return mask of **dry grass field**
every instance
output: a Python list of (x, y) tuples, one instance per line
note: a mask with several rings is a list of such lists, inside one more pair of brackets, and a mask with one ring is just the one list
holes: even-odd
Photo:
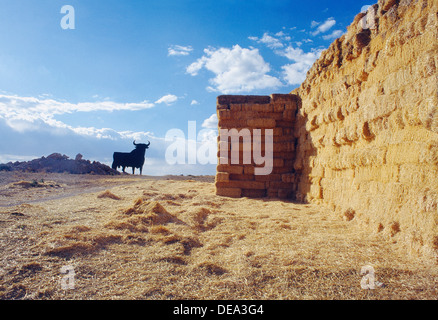
[[(288, 299), (438, 299), (438, 266), (406, 255), (396, 241), (368, 231), (355, 221), (337, 216), (327, 209), (312, 205), (265, 199), (234, 199), (215, 196), (213, 177), (145, 177), (124, 175), (115, 177), (59, 174), (26, 174), (0, 172), (0, 299), (8, 299), (218, 299)], [(371, 265), (375, 273), (375, 289), (362, 289), (361, 267)]]

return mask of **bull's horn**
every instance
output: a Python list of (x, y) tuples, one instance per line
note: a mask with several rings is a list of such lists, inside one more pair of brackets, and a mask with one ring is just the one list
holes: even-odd
[(138, 145), (135, 143), (135, 139), (133, 143), (134, 145)]
[(150, 141), (147, 142), (149, 143), (145, 146), (149, 147), (150, 143)]

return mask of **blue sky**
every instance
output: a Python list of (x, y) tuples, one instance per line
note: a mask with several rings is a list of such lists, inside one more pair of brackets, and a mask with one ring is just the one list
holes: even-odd
[[(27, 160), (57, 152), (73, 157), (80, 152), (85, 158), (111, 164), (113, 151), (131, 151), (133, 138), (140, 142), (151, 141), (143, 173), (150, 175), (173, 174), (215, 174), (215, 165), (188, 164), (170, 165), (165, 158), (165, 153), (171, 142), (165, 140), (166, 132), (175, 128), (182, 130), (188, 139), (188, 121), (196, 121), (199, 144), (208, 143), (215, 145), (216, 124), (215, 113), (216, 96), (223, 94), (255, 94), (288, 93), (302, 82), (308, 69), (333, 40), (344, 33), (362, 7), (373, 3), (361, 0), (341, 1), (231, 0), (162, 0), (158, 1), (86, 0), (0, 0), (0, 144), (0, 162)], [(60, 22), (67, 14), (60, 11), (65, 4), (74, 8), (74, 29), (63, 29)]]

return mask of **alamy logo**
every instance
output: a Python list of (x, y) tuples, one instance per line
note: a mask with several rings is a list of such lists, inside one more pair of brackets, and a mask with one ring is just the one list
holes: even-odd
[(368, 265), (367, 266), (363, 266), (361, 269), (361, 274), (364, 274), (360, 284), (362, 289), (375, 289), (375, 272), (373, 267)]
[(376, 280), (375, 271), (373, 267), (369, 265), (368, 265), (361, 267), (361, 271), (360, 273), (365, 276), (363, 276), (360, 283), (362, 289), (376, 289), (376, 287), (385, 287), (385, 284)]
[(63, 275), (64, 273), (66, 275), (62, 277), (61, 282), (61, 288), (64, 290), (70, 290), (75, 288), (75, 274), (74, 267), (70, 265), (65, 266), (61, 267), (60, 271)]
[(212, 134), (212, 130), (204, 129), (197, 133), (196, 128), (196, 121), (188, 121), (188, 140), (183, 131), (179, 129), (172, 129), (168, 131), (165, 136), (165, 142), (172, 142), (167, 148), (165, 154), (166, 161), (169, 165), (182, 164), (217, 164), (218, 152), (219, 150), (219, 164), (243, 165), (248, 164), (256, 164), (254, 175), (267, 175), (271, 174), (273, 167), (273, 129), (264, 129), (264, 140), (261, 129), (249, 129), (245, 128), (240, 130), (234, 129), (220, 129), (219, 134), (219, 142), (216, 134)]
[[(265, 141), (262, 141), (262, 129), (253, 129), (252, 135), (249, 129), (246, 128), (239, 131), (236, 129), (220, 129), (220, 160), (219, 164), (229, 164), (229, 152), (231, 152), (231, 164), (251, 164), (253, 160), (256, 165), (263, 165), (263, 167), (257, 167), (253, 170), (255, 175), (268, 175), (272, 172), (273, 166), (273, 129), (265, 129)], [(240, 146), (240, 137), (243, 141), (241, 150)], [(240, 162), (240, 156), (242, 153), (242, 162)], [(229, 140), (231, 140), (231, 144), (229, 147)], [(262, 156), (262, 151), (264, 151), (264, 156)], [(264, 144), (264, 150), (261, 149)]]
[(69, 5), (64, 5), (61, 9), (60, 13), (65, 14), (61, 20), (60, 24), (61, 28), (65, 30), (68, 29), (75, 29), (75, 10), (73, 6)]
[(203, 165), (210, 164), (215, 164), (217, 161), (217, 149), (216, 134), (212, 134), (213, 130), (204, 129), (197, 133), (196, 125), (196, 121), (188, 121), (188, 133), (187, 140), (185, 133), (180, 129), (171, 129), (166, 132), (165, 138), (165, 142), (172, 142), (167, 148), (165, 152), (165, 160), (170, 165), (181, 164), (199, 164)]

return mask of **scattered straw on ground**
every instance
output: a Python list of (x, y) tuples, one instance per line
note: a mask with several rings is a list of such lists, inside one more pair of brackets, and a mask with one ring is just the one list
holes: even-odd
[(100, 199), (105, 198), (109, 198), (115, 200), (120, 200), (122, 199), (118, 196), (114, 194), (108, 190), (107, 190), (104, 192), (100, 193), (97, 197)]
[[(390, 242), (378, 233), (369, 233), (356, 222), (354, 213), (342, 218), (320, 207), (273, 200), (253, 199), (232, 199), (215, 196), (213, 183), (192, 180), (141, 179), (117, 186), (104, 187), (105, 192), (93, 192), (34, 203), (0, 208), (0, 298), (5, 299), (437, 299), (438, 270), (436, 266), (406, 255), (392, 237)], [(374, 291), (361, 288), (361, 268), (370, 265), (375, 273), (376, 285)], [(67, 267), (74, 271), (74, 288), (68, 290), (60, 286), (67, 275), (60, 270)]]

